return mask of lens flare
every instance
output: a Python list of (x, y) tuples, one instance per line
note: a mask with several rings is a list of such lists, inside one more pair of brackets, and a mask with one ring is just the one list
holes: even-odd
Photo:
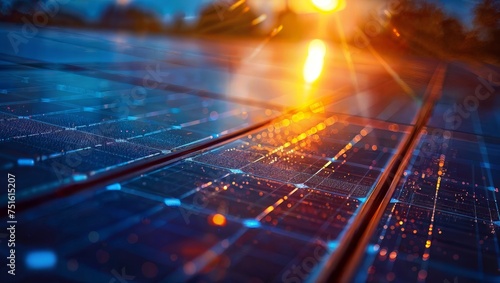
[(211, 219), (210, 223), (216, 226), (225, 226), (226, 222), (226, 217), (224, 215), (220, 214), (214, 214), (213, 216), (212, 214), (210, 221)]
[(310, 84), (315, 82), (320, 76), (323, 70), (325, 57), (327, 48), (325, 44), (322, 40), (316, 39), (309, 44), (308, 56), (305, 63), (303, 71), (303, 76), (305, 81)]

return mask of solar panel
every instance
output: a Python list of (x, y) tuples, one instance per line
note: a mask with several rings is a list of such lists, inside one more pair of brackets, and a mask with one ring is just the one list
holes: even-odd
[[(43, 80), (44, 87), (21, 92), (16, 88), (6, 88), (0, 108), (2, 112), (1, 127), (3, 171), (22, 172), (27, 165), (29, 170), (44, 177), (23, 181), (23, 187), (34, 192), (38, 188), (51, 189), (59, 184), (71, 181), (75, 175), (83, 178), (140, 160), (162, 155), (167, 155), (171, 152), (206, 142), (264, 121), (273, 117), (279, 112), (270, 109), (266, 114), (261, 108), (184, 94), (158, 91), (136, 99), (130, 96), (134, 86), (93, 79), (75, 74), (58, 73), (58, 83)], [(20, 74), (33, 81), (42, 71), (31, 68)], [(86, 86), (97, 87), (94, 91), (73, 85), (73, 81), (86, 80)]]
[[(239, 44), (224, 40), (143, 38), (85, 31), (46, 29), (31, 39), (32, 46), (43, 46), (44, 53), (23, 48), (15, 54), (7, 45), (0, 45), (0, 170), (3, 175), (15, 176), (17, 207), (15, 217), (0, 221), (16, 224), (16, 278), (0, 276), (14, 282), (151, 282), (310, 282), (336, 276), (335, 267), (348, 267), (342, 275), (357, 282), (431, 282), (494, 281), (500, 278), (498, 231), (500, 216), (497, 203), (498, 181), (497, 114), (484, 102), (457, 127), (443, 117), (454, 103), (467, 99), (470, 89), (463, 90), (463, 97), (454, 97), (454, 82), (464, 78), (462, 87), (470, 86), (477, 76), (455, 63), (446, 70), (436, 63), (413, 59), (386, 67), (364, 53), (354, 59), (356, 84), (340, 49), (330, 45), (324, 80), (313, 87), (298, 83), (295, 69), (307, 52), (307, 44), (270, 43), (257, 55), (253, 55), (258, 43)], [(357, 244), (356, 239), (368, 240), (366, 247), (360, 240), (359, 252), (350, 253), (344, 246)], [(433, 102), (429, 97), (439, 98), (429, 118), (423, 114)], [(373, 231), (359, 224), (371, 219)], [(2, 36), (16, 28), (1, 26)], [(1, 195), (2, 203), (8, 203), (9, 195)], [(10, 251), (2, 249), (0, 253), (6, 259)], [(384, 215), (371, 214), (377, 207)], [(341, 258), (345, 263), (330, 265)], [(499, 99), (491, 98), (496, 107)]]
[[(70, 274), (68, 279), (81, 277), (80, 273), (89, 268), (94, 270), (86, 276), (105, 279), (113, 268), (125, 268), (130, 271), (145, 264), (158, 271), (154, 275), (167, 281), (204, 280), (219, 280), (228, 281), (254, 277), (264, 281), (294, 278), (293, 266), (317, 253), (322, 257), (334, 251), (336, 242), (363, 203), (404, 132), (391, 139), (389, 130), (368, 128), (339, 119), (336, 114), (323, 120), (309, 112), (300, 112), (282, 120), (278, 120), (267, 128), (225, 145), (157, 170), (102, 188), (91, 194), (86, 192), (52, 202), (22, 217), (32, 219), (31, 229), (42, 229), (48, 236), (58, 231), (58, 237), (53, 240), (68, 243), (52, 249), (60, 261), (77, 260), (79, 268)], [(77, 225), (60, 230), (60, 225), (76, 215), (80, 220)], [(250, 262), (259, 262), (261, 273), (256, 273), (247, 267)], [(210, 266), (222, 262), (236, 266), (226, 272), (223, 268)], [(365, 138), (370, 142), (376, 142), (377, 146), (361, 146), (359, 141)], [(80, 233), (96, 238), (96, 245), (86, 238), (76, 237)], [(310, 265), (311, 270), (302, 272), (310, 273), (321, 258), (316, 258)], [(43, 243), (48, 240), (38, 233), (36, 242)], [(292, 132), (279, 138), (270, 135), (288, 131)], [(147, 281), (149, 273), (143, 273), (137, 277)], [(344, 145), (350, 142), (342, 139), (352, 137), (352, 147)], [(163, 251), (163, 255), (153, 255), (150, 251)], [(102, 255), (105, 259), (94, 258), (94, 254)], [(171, 259), (165, 263), (161, 256)], [(288, 243), (279, 247), (276, 242)], [(371, 160), (368, 167), (365, 160)]]
[[(484, 80), (480, 75), (474, 75), (462, 66), (455, 66), (449, 71), (443, 96), (429, 122), (430, 127), (422, 135), (410, 163), (406, 168), (403, 179), (394, 193), (381, 221), (372, 237), (356, 276), (356, 281), (370, 282), (391, 281), (420, 282), (495, 282), (500, 278), (498, 239), (500, 213), (497, 201), (498, 193), (498, 152), (495, 114), (488, 108), (498, 104), (498, 99), (494, 98), (486, 103), (481, 103), (474, 112), (467, 101), (480, 100), (474, 95)], [(459, 106), (462, 102), (465, 113), (454, 111), (453, 104)]]
[[(483, 160), (486, 155), (480, 155), (470, 159), (464, 159), (469, 151), (480, 152), (496, 146), (478, 141), (478, 136), (467, 135), (465, 140), (458, 137), (447, 140), (443, 143), (439, 143), (439, 149), (446, 145), (445, 150), (436, 151), (427, 157), (422, 153), (414, 155), (414, 160), (405, 172), (405, 179), (393, 196), (393, 200), (386, 210), (384, 217), (372, 239), (363, 264), (357, 280), (374, 282), (400, 280), (415, 282), (423, 280), (434, 282), (459, 280), (470, 281), (494, 281), (499, 278), (498, 255), (498, 223), (499, 216), (497, 200), (498, 190), (495, 186), (498, 177), (493, 172), (492, 167), (486, 165)], [(422, 150), (429, 143), (432, 137), (427, 135), (422, 137), (419, 146)]]

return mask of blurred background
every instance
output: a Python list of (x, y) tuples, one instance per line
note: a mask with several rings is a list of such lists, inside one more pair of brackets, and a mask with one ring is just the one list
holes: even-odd
[[(338, 32), (338, 19), (341, 23), (343, 32), (347, 41), (357, 47), (364, 47), (368, 43), (388, 50), (443, 58), (470, 57), (487, 61), (498, 63), (500, 55), (497, 51), (500, 41), (500, 0), (443, 0), (439, 1), (411, 0), (354, 0), (348, 1), (348, 5), (342, 0), (188, 0), (171, 0), (165, 1), (143, 0), (102, 0), (98, 1), (72, 0), (0, 0), (0, 21), (14, 23), (32, 22), (36, 16), (47, 25), (88, 29), (113, 30), (143, 34), (151, 34), (185, 36), (206, 36), (273, 37), (289, 40), (316, 38), (339, 41), (342, 34)], [(50, 15), (45, 19), (41, 12)]]

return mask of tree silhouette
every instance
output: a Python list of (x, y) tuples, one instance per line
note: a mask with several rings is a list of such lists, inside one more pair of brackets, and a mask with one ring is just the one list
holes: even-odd
[(22, 22), (22, 18), (26, 17), (29, 18), (35, 11), (36, 1), (32, 0), (16, 0), (11, 2), (7, 1), (2, 1), (0, 5), (0, 20), (6, 22)]
[(12, 5), (10, 1), (4, 0), (0, 0), (0, 17), (4, 18), (2, 17), (9, 15), (11, 13)]
[(454, 53), (459, 52), (464, 49), (465, 40), (467, 36), (464, 28), (460, 21), (455, 18), (446, 18), (441, 22), (443, 33), (443, 43), (446, 48), (450, 51)]
[(414, 50), (420, 53), (442, 56), (449, 56), (461, 52), (464, 48), (467, 35), (462, 23), (457, 19), (446, 14), (440, 6), (426, 1), (415, 1), (407, 0), (402, 2), (402, 11), (392, 17), (391, 23)]
[(120, 29), (137, 32), (160, 32), (162, 29), (161, 23), (154, 14), (140, 9), (133, 6), (123, 6), (111, 4), (104, 12), (99, 24), (101, 27), (115, 29)]
[(82, 18), (75, 14), (67, 12), (61, 9), (56, 12), (57, 13), (50, 14), (45, 11), (43, 4), (46, 0), (41, 1), (33, 0), (20, 0), (12, 1), (0, 0), (0, 20), (2, 21), (18, 23), (23, 23), (26, 21), (32, 21), (37, 12), (47, 15), (47, 21), (46, 25), (80, 27), (85, 25), (85, 22)]
[(234, 5), (239, 2), (232, 0), (218, 0), (202, 9), (199, 16), (199, 20), (196, 29), (197, 33), (216, 34), (241, 35), (249, 35), (253, 33), (256, 28), (253, 22), (258, 17), (250, 7), (246, 3)]
[(495, 39), (494, 35), (496, 30), (500, 29), (500, 1), (490, 0), (484, 0), (475, 7), (474, 11), (475, 15), (474, 20), (474, 24), (476, 28), (479, 32), (480, 38), (487, 41), (491, 41)]
[(170, 31), (177, 34), (181, 34), (188, 31), (187, 30), (187, 29), (185, 21), (185, 13), (181, 12), (178, 12), (173, 16), (173, 20), (172, 24), (170, 28)]
[(478, 44), (477, 48), (482, 55), (487, 54), (491, 58), (498, 60), (500, 60), (500, 55), (498, 51), (498, 47), (500, 44), (500, 1), (496, 0), (484, 0), (477, 4), (474, 10), (474, 22), (475, 32), (477, 35)]

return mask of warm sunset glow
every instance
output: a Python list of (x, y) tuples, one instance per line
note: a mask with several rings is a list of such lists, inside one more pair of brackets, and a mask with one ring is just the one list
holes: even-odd
[(319, 9), (325, 12), (339, 11), (344, 9), (345, 7), (345, 0), (312, 0), (312, 3)]
[(316, 81), (320, 76), (323, 70), (324, 65), (324, 61), (326, 53), (326, 46), (324, 42), (320, 40), (316, 39), (309, 44), (308, 56), (306, 62), (304, 66), (303, 73), (304, 78), (307, 83), (312, 83)]
[(117, 0), (117, 3), (120, 5), (125, 5), (129, 4), (130, 0)]

